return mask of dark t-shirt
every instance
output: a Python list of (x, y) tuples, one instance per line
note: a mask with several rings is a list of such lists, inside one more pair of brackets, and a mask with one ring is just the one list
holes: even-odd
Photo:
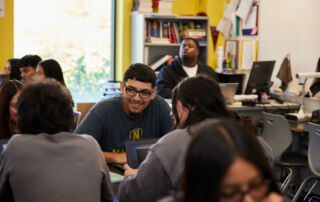
[(98, 142), (103, 151), (112, 152), (124, 152), (124, 142), (127, 140), (134, 140), (154, 138), (159, 138), (172, 130), (172, 122), (170, 116), (170, 108), (166, 101), (157, 95), (150, 103), (149, 105), (138, 117), (134, 118), (129, 117), (124, 111), (122, 105), (122, 95), (101, 101), (93, 107), (80, 125), (76, 130), (75, 133), (80, 134), (88, 134), (94, 137)]

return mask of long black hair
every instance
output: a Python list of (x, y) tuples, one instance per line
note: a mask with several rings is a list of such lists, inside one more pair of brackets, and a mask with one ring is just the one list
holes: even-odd
[(209, 119), (201, 123), (191, 127), (189, 131), (192, 135), (193, 139), (189, 146), (186, 156), (185, 169), (183, 176), (183, 184), (184, 202), (191, 202), (195, 201), (204, 202), (213, 202), (220, 201), (220, 193), (222, 182), (228, 170), (237, 157), (239, 157), (247, 161), (256, 167), (264, 178), (270, 180), (269, 189), (270, 191), (279, 193), (280, 192), (274, 181), (274, 177), (268, 161), (255, 135), (251, 130), (247, 130), (239, 125), (234, 119), (223, 119), (219, 120), (215, 119)]
[(46, 78), (52, 78), (58, 81), (62, 84), (65, 85), (64, 77), (63, 74), (62, 69), (60, 65), (56, 60), (52, 59), (45, 59), (47, 60), (40, 61), (38, 64), (39, 66), (40, 64), (44, 71), (44, 73)]
[(23, 86), (23, 83), (17, 80), (9, 80), (4, 83), (0, 89), (0, 139), (8, 139), (13, 135), (11, 130), (10, 129), (10, 103), (12, 99), (20, 90)]
[(178, 114), (176, 106), (178, 99), (182, 104), (182, 105), (190, 110), (189, 115), (183, 127), (186, 127), (199, 122), (207, 118), (229, 117), (230, 115), (225, 104), (224, 98), (222, 94), (219, 86), (217, 82), (212, 79), (208, 78), (204, 76), (197, 76), (195, 77), (187, 78), (181, 81), (173, 90), (172, 107), (173, 114), (176, 119), (176, 124), (180, 123), (179, 122)]

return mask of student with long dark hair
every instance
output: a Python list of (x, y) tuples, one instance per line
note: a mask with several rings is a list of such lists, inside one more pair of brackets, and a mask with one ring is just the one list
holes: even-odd
[(9, 74), (9, 79), (12, 80), (19, 80), (20, 82), (21, 78), (21, 74), (20, 70), (21, 64), (20, 59), (16, 58), (12, 58), (8, 60), (6, 64), (5, 69)]
[(120, 201), (155, 201), (167, 195), (172, 191), (176, 191), (180, 183), (180, 178), (183, 171), (184, 163), (184, 157), (191, 138), (189, 131), (190, 127), (208, 118), (228, 118), (230, 114), (226, 107), (225, 102), (217, 82), (206, 77), (198, 76), (184, 80), (174, 89), (173, 94), (172, 106), (176, 124), (176, 130), (169, 133), (159, 140), (151, 149), (146, 159), (139, 167), (138, 171), (132, 170), (126, 165), (126, 177), (119, 188), (119, 195)]
[(47, 59), (39, 62), (36, 69), (36, 74), (40, 79), (47, 78), (52, 78), (58, 81), (64, 85), (65, 85), (65, 83), (62, 69), (60, 65), (56, 60), (52, 59)]
[(183, 177), (182, 200), (176, 201), (191, 202), (237, 202), (241, 201), (260, 202), (281, 202), (283, 199), (273, 177), (273, 173), (256, 137), (251, 131), (239, 126), (232, 120), (216, 120), (211, 119), (204, 122), (191, 129), (190, 132), (193, 137), (186, 155), (185, 170)]
[(6, 82), (5, 82), (1, 88), (0, 89), (0, 139), (9, 139), (14, 133), (17, 127), (15, 122), (11, 119), (10, 112), (10, 104), (13, 98), (19, 91), (23, 86), (23, 85), (20, 81), (14, 80), (10, 80)]

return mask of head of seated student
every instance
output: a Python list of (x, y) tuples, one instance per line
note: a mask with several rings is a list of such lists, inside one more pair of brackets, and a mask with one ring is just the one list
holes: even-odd
[(21, 66), (20, 59), (16, 58), (12, 58), (8, 60), (5, 66), (5, 68), (6, 72), (10, 75), (9, 79), (12, 80), (19, 80), (20, 82), (21, 78), (20, 67)]
[(272, 202), (282, 201), (283, 199), (274, 180), (272, 171), (264, 154), (255, 136), (232, 120), (223, 120), (211, 119), (203, 122), (191, 131), (194, 138), (190, 144), (186, 155), (185, 172), (183, 176), (183, 190), (185, 202), (194, 201), (205, 202), (237, 202), (242, 201), (247, 202), (274, 201)]
[(71, 96), (68, 90), (59, 82), (53, 79), (46, 79), (42, 81), (36, 81), (29, 84), (22, 90), (18, 100), (17, 106), (18, 110), (18, 126), (21, 133), (28, 134), (37, 134), (42, 133), (53, 134), (64, 131), (71, 132), (74, 122), (74, 116)]
[(149, 66), (140, 63), (136, 63), (129, 66), (127, 70), (124, 75), (123, 81), (120, 85), (120, 89), (123, 95), (123, 102), (122, 104), (125, 112), (130, 116), (136, 116), (142, 113), (148, 106), (151, 101), (155, 98), (156, 92), (155, 81), (156, 83), (156, 76), (154, 71)]
[(15, 96), (23, 86), (23, 85), (20, 81), (14, 80), (10, 80), (6, 82), (5, 82), (1, 88), (0, 91), (0, 139), (9, 139), (14, 133), (13, 129), (17, 127), (14, 125), (16, 124), (11, 121), (13, 118), (11, 115), (11, 102), (14, 100)]
[(28, 83), (31, 81), (33, 81), (33, 79), (36, 74), (36, 68), (39, 62), (42, 60), (40, 56), (36, 55), (26, 55), (20, 59), (20, 65), (21, 78), (24, 83)]
[(226, 107), (224, 99), (219, 86), (216, 81), (206, 77), (202, 76), (193, 77), (187, 78), (182, 81), (175, 87), (173, 91), (172, 108), (173, 115), (175, 120), (176, 128), (184, 128), (191, 125), (199, 122), (207, 118), (229, 117), (230, 114)]
[(186, 38), (181, 42), (179, 50), (179, 56), (181, 60), (183, 65), (189, 67), (193, 67), (197, 65), (200, 52), (200, 48), (199, 44), (197, 40), (192, 38)]
[(62, 69), (60, 65), (56, 60), (52, 59), (45, 59), (47, 60), (40, 61), (37, 66), (36, 71), (37, 79), (40, 80), (41, 80), (45, 78), (52, 78), (58, 81), (64, 85), (65, 85), (64, 77), (63, 74)]

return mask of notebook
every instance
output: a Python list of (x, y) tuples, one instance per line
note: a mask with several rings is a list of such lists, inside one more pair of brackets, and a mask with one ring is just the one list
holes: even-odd
[(225, 100), (226, 104), (232, 104), (234, 100), (234, 97), (236, 93), (239, 83), (219, 83), (220, 88)]
[(126, 141), (125, 143), (127, 159), (128, 165), (133, 168), (137, 168), (146, 157), (148, 153), (150, 146), (157, 142), (158, 139), (142, 139), (144, 140)]

